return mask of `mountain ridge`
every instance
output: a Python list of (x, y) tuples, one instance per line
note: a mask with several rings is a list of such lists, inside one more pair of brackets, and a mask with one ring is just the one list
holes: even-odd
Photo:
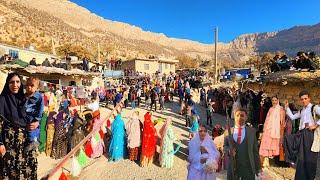
[[(205, 44), (191, 40), (168, 37), (162, 33), (157, 33), (146, 31), (139, 27), (125, 23), (106, 19), (91, 12), (87, 9), (69, 1), (61, 0), (0, 0), (0, 25), (5, 25), (0, 28), (0, 42), (10, 43), (16, 45), (22, 45), (33, 44), (38, 49), (50, 52), (51, 40), (53, 37), (57, 47), (70, 44), (82, 47), (85, 52), (94, 58), (97, 51), (97, 43), (100, 43), (103, 58), (117, 58), (128, 59), (136, 57), (148, 57), (149, 55), (164, 56), (170, 58), (174, 58), (185, 55), (190, 56), (199, 60), (213, 60), (214, 44)], [(265, 52), (272, 51), (284, 51), (290, 55), (294, 54), (299, 50), (312, 50), (320, 53), (320, 22), (319, 24), (306, 26), (299, 26), (276, 32), (254, 33), (240, 35), (236, 38), (228, 43), (218, 43), (218, 57), (222, 62), (230, 64), (237, 63), (248, 60), (252, 56)]]

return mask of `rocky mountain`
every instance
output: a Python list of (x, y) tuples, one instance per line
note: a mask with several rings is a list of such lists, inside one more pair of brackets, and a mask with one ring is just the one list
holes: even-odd
[[(0, 0), (0, 42), (21, 46), (33, 45), (37, 49), (42, 51), (51, 52), (51, 46), (53, 41), (59, 53), (63, 53), (58, 49), (75, 48), (79, 49), (83, 54), (92, 58), (96, 58), (98, 44), (99, 42), (102, 58), (107, 58), (116, 57), (124, 59), (129, 59), (135, 57), (147, 57), (151, 55), (161, 56), (169, 58), (175, 58), (179, 56), (186, 55), (199, 59), (206, 60), (213, 60), (214, 46), (184, 39), (169, 38), (163, 34), (144, 31), (140, 28), (125, 23), (107, 20), (92, 13), (86, 9), (66, 0)], [(224, 63), (236, 63), (247, 60), (249, 57), (258, 53), (269, 51), (287, 51), (290, 53), (301, 49), (312, 50), (319, 52), (320, 25), (296, 27), (287, 30), (271, 33), (259, 33), (242, 35), (229, 43), (218, 43), (218, 50), (219, 52), (218, 57)]]

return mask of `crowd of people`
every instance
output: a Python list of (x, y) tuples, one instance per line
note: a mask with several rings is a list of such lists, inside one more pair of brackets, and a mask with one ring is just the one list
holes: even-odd
[[(213, 90), (210, 87), (207, 91), (203, 89), (200, 90), (200, 103), (207, 108), (207, 125), (211, 128), (213, 133), (212, 138), (220, 136), (228, 137), (227, 128), (212, 126), (212, 121), (214, 123), (213, 112), (225, 115), (230, 119), (235, 119), (235, 124), (232, 130), (235, 143), (240, 132), (234, 132), (238, 128), (244, 129), (251, 128), (254, 130), (253, 136), (260, 141), (255, 142), (257, 149), (253, 149), (254, 154), (252, 156), (256, 160), (252, 161), (250, 158), (251, 168), (258, 167), (268, 167), (270, 158), (274, 159), (275, 163), (280, 166), (291, 167), (296, 167), (295, 179), (314, 179), (316, 175), (317, 155), (319, 151), (319, 137), (318, 132), (320, 109), (318, 105), (311, 104), (311, 97), (309, 91), (301, 91), (299, 97), (301, 101), (302, 109), (297, 111), (296, 105), (287, 101), (280, 103), (279, 98), (275, 96), (268, 97), (263, 91), (256, 93), (250, 89), (243, 92), (238, 90), (221, 88)], [(235, 168), (237, 172), (241, 174), (245, 169), (238, 167), (238, 163), (247, 162), (243, 159), (236, 159), (240, 156), (227, 150), (229, 141), (226, 137), (224, 147), (224, 155), (231, 155), (237, 163)], [(242, 125), (237, 125), (237, 113), (240, 109), (244, 113), (245, 121)], [(233, 148), (238, 152), (240, 143), (233, 144)], [(243, 179), (255, 179), (244, 174), (243, 176), (238, 174)], [(246, 137), (248, 132), (244, 133)], [(186, 117), (186, 122), (189, 120)]]
[(320, 68), (320, 61), (319, 57), (316, 56), (315, 52), (306, 52), (300, 51), (294, 59), (290, 60), (287, 55), (283, 55), (281, 56), (277, 54), (278, 55), (275, 55), (273, 59), (268, 63), (269, 65), (270, 72), (274, 72), (286, 70), (304, 70), (312, 71)]
[[(85, 154), (92, 158), (97, 158), (104, 154), (110, 161), (116, 161), (126, 158), (137, 163), (143, 167), (149, 166), (155, 160), (156, 144), (160, 141), (159, 161), (161, 167), (170, 168), (174, 167), (174, 155), (180, 148), (174, 146), (176, 139), (174, 133), (170, 116), (165, 121), (158, 132), (155, 127), (161, 120), (153, 120), (151, 112), (159, 110), (163, 111), (166, 103), (173, 102), (174, 96), (179, 97), (180, 113), (184, 119), (189, 130), (188, 161), (189, 162), (187, 179), (214, 179), (215, 173), (225, 167), (228, 171), (228, 178), (254, 179), (256, 175), (262, 177), (261, 168), (269, 166), (268, 161), (271, 156), (279, 164), (296, 167), (296, 179), (314, 179), (316, 170), (317, 156), (320, 149), (318, 121), (320, 113), (320, 107), (311, 104), (310, 94), (306, 91), (302, 91), (299, 96), (304, 107), (299, 112), (292, 103), (285, 102), (281, 104), (277, 96), (268, 97), (265, 93), (261, 92), (256, 93), (251, 90), (242, 91), (234, 89), (220, 88), (216, 89), (203, 87), (198, 91), (196, 87), (191, 87), (192, 77), (183, 77), (173, 73), (162, 76), (144, 76), (134, 79), (123, 79), (118, 85), (90, 90), (84, 89), (84, 97), (77, 99), (76, 87), (55, 87), (46, 92), (39, 91), (40, 80), (33, 77), (27, 78), (25, 92), (21, 77), (15, 73), (10, 73), (7, 78), (5, 86), (0, 96), (1, 134), (0, 138), (1, 168), (1, 177), (12, 179), (16, 177), (36, 179), (37, 159), (37, 152), (44, 153), (48, 156), (57, 159), (63, 158), (73, 148), (87, 135), (101, 123), (100, 112), (100, 103), (108, 104), (112, 103), (114, 107), (123, 102), (124, 108), (132, 108), (132, 115), (127, 121), (123, 120), (120, 110), (116, 115), (113, 122), (108, 121), (107, 126), (101, 134), (101, 140), (92, 141), (85, 144)], [(217, 124), (214, 113), (219, 113), (234, 121), (226, 127)], [(139, 119), (139, 112), (136, 107), (148, 109), (143, 120)], [(200, 115), (199, 105), (206, 108), (206, 119)], [(196, 103), (193, 96), (196, 92), (200, 93), (200, 105)], [(74, 107), (78, 105), (85, 105), (85, 110), (79, 111)], [(215, 140), (224, 136), (224, 142), (222, 146)], [(211, 136), (208, 130), (212, 130)]]
[[(19, 179), (37, 179), (37, 154), (44, 152), (46, 155), (56, 159), (62, 158), (88, 134), (99, 120), (99, 102), (93, 96), (91, 102), (82, 102), (75, 98), (73, 88), (53, 88), (47, 92), (43, 92), (39, 91), (40, 81), (38, 78), (30, 77), (26, 80), (25, 88), (25, 92), (22, 78), (16, 73), (10, 73), (7, 77), (5, 85), (0, 97), (0, 112), (1, 124), (0, 152), (2, 156), (1, 163), (1, 179), (15, 179), (19, 176)], [(79, 113), (74, 107), (81, 104), (87, 104), (88, 110)]]

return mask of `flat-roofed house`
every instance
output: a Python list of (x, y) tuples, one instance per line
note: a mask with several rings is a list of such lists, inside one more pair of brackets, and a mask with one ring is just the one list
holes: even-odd
[(58, 59), (58, 56), (52, 54), (41, 52), (36, 50), (32, 47), (26, 48), (22, 48), (10, 45), (4, 44), (0, 44), (0, 57), (5, 54), (6, 54), (13, 58), (14, 59), (19, 59), (25, 62), (29, 63), (32, 58), (36, 58), (36, 63), (39, 64), (41, 64), (47, 57), (49, 60), (54, 59)]
[(168, 74), (171, 72), (175, 72), (175, 66), (178, 62), (178, 60), (170, 59), (149, 59), (138, 58), (130, 60), (127, 61), (123, 61), (121, 68), (124, 70), (125, 69), (130, 69), (135, 71), (149, 74), (153, 74), (157, 72), (159, 72), (163, 74)]

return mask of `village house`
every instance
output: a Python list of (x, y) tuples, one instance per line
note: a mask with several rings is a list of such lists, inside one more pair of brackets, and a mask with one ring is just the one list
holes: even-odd
[(25, 62), (29, 63), (32, 58), (35, 58), (37, 64), (42, 64), (42, 63), (46, 58), (50, 60), (53, 59), (59, 59), (58, 56), (56, 56), (52, 54), (41, 52), (36, 50), (31, 46), (28, 48), (22, 48), (9, 45), (5, 44), (0, 44), (0, 57), (6, 54), (7, 55), (8, 55), (14, 59), (19, 59)]
[(61, 68), (52, 67), (34, 66), (29, 66), (25, 68), (18, 65), (0, 65), (0, 74), (1, 80), (0, 85), (0, 89), (2, 89), (5, 82), (6, 76), (10, 71), (14, 71), (23, 76), (30, 77), (30, 76), (37, 77), (41, 80), (47, 82), (59, 85), (60, 87), (65, 86), (63, 87), (70, 86), (87, 86), (93, 88), (100, 87), (104, 85), (101, 75), (101, 73), (90, 72), (86, 72), (78, 69), (73, 69), (69, 71), (65, 70)]
[(120, 67), (124, 70), (127, 69), (130, 69), (135, 71), (149, 74), (153, 74), (158, 71), (159, 72), (164, 74), (168, 74), (171, 72), (175, 72), (175, 67), (177, 62), (178, 64), (178, 60), (168, 59), (149, 59), (137, 58), (135, 59), (134, 59), (122, 62), (122, 66)]

